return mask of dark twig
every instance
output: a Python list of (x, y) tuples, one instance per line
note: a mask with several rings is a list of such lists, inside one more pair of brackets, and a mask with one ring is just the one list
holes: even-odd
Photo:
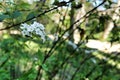
[(66, 6), (66, 4), (72, 2), (73, 1), (75, 0), (71, 0), (67, 2), (65, 2), (67, 3), (62, 5), (63, 6), (58, 6), (48, 10), (44, 11), (44, 12), (32, 17), (32, 18), (26, 20), (16, 24), (11, 25), (13, 26), (6, 27), (2, 29), (0, 29), (0, 31), (9, 29), (13, 27), (17, 26), (21, 24), (29, 21), (33, 19), (41, 16), (45, 14), (54, 10), (58, 9), (59, 7)]
[(54, 7), (54, 8), (47, 10), (40, 14), (38, 14), (38, 15), (26, 20), (21, 22), (8, 27), (1, 29), (0, 30), (0, 31), (9, 29), (13, 27), (17, 26), (21, 24), (29, 21), (33, 19), (41, 16), (45, 14), (54, 10), (58, 8), (59, 7)]
[(102, 60), (94, 66), (91, 70), (91, 71), (87, 73), (85, 77), (87, 78), (94, 72), (98, 65), (102, 64), (103, 65), (107, 64), (106, 63), (106, 62)]
[[(51, 54), (51, 53), (54, 49), (59, 41), (60, 41), (64, 34), (72, 28), (72, 26), (79, 22), (81, 19), (86, 18), (90, 15), (90, 13), (97, 9), (97, 8), (106, 2), (106, 0), (103, 1), (103, 2), (91, 10), (89, 11), (82, 17), (76, 21), (65, 31), (63, 33), (54, 44), (48, 52), (48, 53), (45, 57), (43, 64), (44, 64), (47, 59), (48, 59)], [(42, 66), (40, 65), (38, 70), (38, 74), (37, 75), (36, 80), (40, 80), (41, 78), (40, 74)]]
[[(106, 0), (103, 1), (103, 2), (91, 10), (87, 12), (84, 16), (75, 22), (70, 26), (71, 27), (67, 29), (60, 37), (62, 37), (66, 32), (70, 30), (72, 26), (78, 22), (83, 18), (86, 18), (91, 15), (87, 15), (89, 14), (95, 10), (100, 6), (105, 3)], [(64, 64), (64, 62), (66, 62), (69, 58), (71, 56), (67, 57), (63, 63), (61, 64), (61, 68)], [(62, 45), (61, 44), (61, 41), (60, 44), (58, 46)], [(52, 51), (48, 53), (50, 53), (53, 51), (51, 50), (49, 51)], [(54, 76), (56, 75), (55, 73)], [(54, 49), (53, 47), (52, 49)], [(73, 29), (73, 31), (74, 31), (74, 30)], [(73, 33), (73, 32), (72, 31), (72, 33)], [(60, 38), (59, 37), (59, 39), (60, 39)], [(58, 39), (58, 41), (59, 41), (59, 40)], [(63, 39), (63, 41), (64, 41), (64, 40)], [(80, 46), (80, 45), (79, 44), (79, 46)], [(55, 47), (55, 46), (54, 45), (54, 47)], [(75, 48), (75, 50), (76, 50), (76, 49)]]
[(79, 63), (80, 65), (79, 66), (75, 71), (71, 78), (71, 80), (73, 80), (75, 76), (78, 72), (79, 70), (80, 72), (81, 66), (82, 65), (88, 60), (92, 57), (94, 56), (90, 55), (88, 56), (87, 56)]
[[(79, 43), (77, 47), (78, 48), (76, 48), (71, 52), (69, 56), (66, 57), (62, 63), (58, 68), (59, 69), (63, 67), (65, 63), (69, 60), (71, 56), (73, 56), (76, 51), (82, 43)], [(57, 71), (53, 74), (52, 73), (51, 79), (55, 77), (59, 70), (55, 70)]]
[[(59, 40), (55, 42), (55, 43), (49, 51), (48, 54), (50, 54), (53, 50), (57, 44), (61, 39), (65, 33), (71, 29), (73, 25), (74, 25), (82, 19), (85, 18), (85, 19), (91, 15), (87, 15), (89, 14), (95, 10), (105, 2), (106, 0), (103, 1), (103, 2), (91, 10), (89, 11), (82, 17), (80, 19), (76, 21), (65, 31), (63, 33), (58, 39)], [(60, 46), (61, 42), (60, 44), (57, 46)], [(75, 30), (74, 28), (73, 32)], [(64, 41), (63, 39), (62, 43)], [(72, 31), (71, 33), (73, 33)], [(84, 20), (83, 19), (83, 21), (84, 21)], [(82, 23), (82, 22), (81, 21), (81, 23)]]
[(2, 61), (2, 65), (1, 63), (0, 68), (4, 66), (7, 61), (8, 61), (10, 57), (7, 57), (6, 61), (5, 59), (3, 63)]

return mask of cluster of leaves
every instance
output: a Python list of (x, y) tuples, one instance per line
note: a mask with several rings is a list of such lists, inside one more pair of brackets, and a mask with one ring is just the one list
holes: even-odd
[[(46, 45), (51, 41), (46, 42), (43, 46), (38, 40), (22, 38), (21, 36), (17, 37), (10, 36), (6, 39), (1, 40), (0, 45), (1, 49), (0, 50), (0, 63), (1, 61), (0, 68), (0, 73), (1, 80), (7, 79), (26, 80), (26, 79), (33, 80), (36, 78), (37, 74), (37, 70), (36, 68), (40, 65), (42, 65), (42, 77), (47, 80), (55, 79), (57, 78), (67, 80), (76, 80), (87, 79), (87, 78), (91, 80), (98, 79), (102, 79), (107, 80), (105, 79), (119, 80), (119, 71), (117, 67), (117, 65), (112, 66), (111, 64), (114, 64), (114, 62), (110, 64), (109, 63), (107, 58), (111, 59), (112, 60), (117, 61), (119, 60), (119, 56), (116, 57), (117, 54), (110, 55), (99, 51), (87, 48), (85, 46), (81, 45), (78, 52), (71, 52), (68, 48), (66, 42), (62, 44), (59, 48), (54, 51), (54, 54), (53, 54), (48, 58), (44, 64), (43, 65), (43, 61), (45, 57)], [(101, 58), (98, 58), (94, 55), (97, 55)], [(100, 55), (104, 55), (103, 57)], [(49, 48), (51, 47), (50, 45)], [(40, 46), (40, 50), (39, 48)], [(114, 78), (113, 76), (114, 74)]]
[[(86, 47), (85, 44), (88, 39), (100, 39), (100, 37), (99, 37), (104, 30), (104, 27), (105, 21), (111, 19), (109, 15), (100, 16), (98, 11), (92, 11), (96, 9), (95, 7), (93, 10), (89, 11), (87, 15), (85, 15), (85, 18), (87, 18), (88, 23), (84, 22), (80, 23), (81, 24), (77, 27), (81, 29), (81, 37), (83, 32), (84, 34), (82, 35), (86, 35), (85, 39), (81, 40), (79, 44), (78, 42), (77, 48), (78, 50), (73, 49), (71, 45), (70, 47), (68, 44), (69, 38), (65, 39), (63, 38), (63, 34), (72, 29), (70, 23), (70, 6), (67, 1), (66, 3), (65, 1), (61, 2), (57, 0), (54, 1), (53, 5), (48, 5), (50, 1), (44, 0), (39, 0), (43, 2), (34, 2), (32, 5), (26, 2), (21, 0), (21, 1), (17, 0), (12, 2), (8, 1), (9, 2), (5, 2), (6, 0), (1, 3), (0, 4), (0, 22), (5, 23), (6, 27), (10, 27), (13, 26), (13, 28), (20, 25), (20, 23), (28, 22), (29, 23), (33, 22), (35, 20), (39, 21), (45, 25), (46, 25), (46, 32), (51, 34), (55, 33), (56, 34), (58, 39), (52, 40), (47, 36), (47, 41), (43, 44), (38, 38), (24, 37), (18, 34), (12, 34), (8, 32), (1, 37), (0, 42), (0, 80), (38, 80), (43, 78), (46, 80), (84, 80), (88, 79), (93, 80), (119, 80), (120, 78), (118, 72), (119, 74), (119, 58), (120, 56), (117, 54), (112, 54), (114, 55), (104, 53), (97, 50), (94, 50)], [(120, 36), (120, 32), (118, 32), (119, 28), (117, 25), (117, 28), (114, 28), (111, 33), (109, 37), (111, 42), (117, 41), (120, 39), (119, 34)], [(77, 10), (76, 11), (82, 7), (82, 2), (81, 2), (77, 5), (74, 1), (73, 8)], [(88, 0), (85, 5), (90, 6), (91, 6), (90, 2), (88, 2), (92, 0)], [(70, 38), (73, 33), (74, 30), (72, 30), (72, 33), (68, 33)], [(67, 6), (68, 4), (68, 7), (60, 7), (63, 6)], [(52, 7), (55, 6), (55, 8), (50, 8), (48, 7)], [(70, 0), (70, 2), (71, 2), (75, 0)], [(48, 12), (51, 12), (47, 14), (44, 14)], [(90, 10), (87, 6), (88, 9), (85, 10)], [(51, 10), (56, 10), (57, 11), (53, 11)], [(90, 8), (94, 8), (92, 7), (94, 6), (90, 7)], [(73, 24), (71, 25), (74, 25), (74, 21)], [(114, 62), (109, 62), (112, 61)], [(111, 65), (114, 64), (116, 65)]]

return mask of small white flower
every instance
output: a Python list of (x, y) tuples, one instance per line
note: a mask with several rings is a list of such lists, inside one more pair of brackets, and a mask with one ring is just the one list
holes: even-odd
[(31, 36), (31, 34), (27, 31), (23, 30), (22, 32), (23, 36), (27, 35), (25, 36)]
[(35, 27), (40, 29), (43, 30), (45, 29), (43, 25), (35, 21), (32, 25), (35, 26)]
[(36, 34), (41, 36), (43, 34), (41, 30), (40, 29), (36, 29), (35, 32)]
[(43, 25), (41, 24), (39, 25), (41, 30), (44, 30), (45, 29)]
[(20, 25), (22, 26), (19, 28), (23, 29), (27, 29), (29, 26), (29, 25), (25, 23)]

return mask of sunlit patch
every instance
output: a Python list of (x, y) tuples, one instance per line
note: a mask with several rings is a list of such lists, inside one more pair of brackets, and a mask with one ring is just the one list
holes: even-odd
[(108, 57), (107, 57), (104, 55), (98, 52), (94, 52), (93, 55), (101, 60), (105, 60), (106, 62), (112, 66), (114, 66), (118, 69), (120, 69), (120, 62), (118, 61), (116, 61)]

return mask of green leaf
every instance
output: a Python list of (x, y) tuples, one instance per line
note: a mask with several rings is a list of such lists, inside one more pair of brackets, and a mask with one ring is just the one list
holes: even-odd
[(29, 6), (31, 5), (23, 1), (19, 1), (19, 2), (20, 3), (15, 6), (19, 9), (24, 9), (25, 10), (30, 9), (31, 6)]
[(9, 15), (0, 14), (0, 21), (1, 23), (4, 19), (9, 18)]
[(48, 71), (49, 70), (46, 64), (43, 64), (42, 67), (45, 71)]
[(53, 4), (54, 5), (58, 4), (60, 2), (57, 0), (55, 0)]
[(37, 53), (39, 60), (40, 58), (40, 63), (41, 65), (44, 59), (44, 55), (39, 49)]
[(26, 18), (27, 20), (32, 18), (35, 17), (35, 13), (34, 12), (30, 12)]
[(16, 18), (20, 16), (21, 16), (21, 12), (19, 11), (14, 11), (12, 15), (12, 18)]

